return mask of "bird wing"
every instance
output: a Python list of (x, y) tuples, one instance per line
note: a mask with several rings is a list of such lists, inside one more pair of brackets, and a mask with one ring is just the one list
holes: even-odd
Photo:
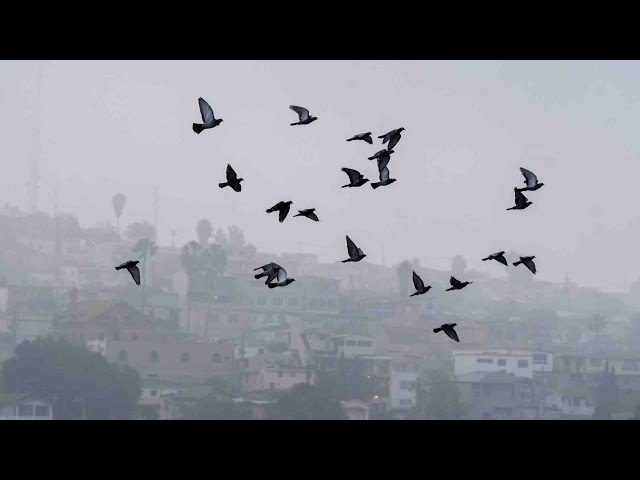
[(537, 177), (534, 173), (524, 168), (520, 167), (521, 172), (525, 178), (525, 183), (527, 187), (531, 187), (535, 186), (538, 182)]
[(363, 137), (363, 140), (367, 142), (369, 144), (373, 144), (373, 141), (370, 135), (370, 132)]
[(265, 284), (271, 283), (278, 275), (279, 270), (272, 270), (269, 274), (265, 282)]
[(388, 164), (390, 160), (390, 156), (386, 156), (378, 159), (378, 165), (379, 173), (384, 169), (385, 169)]
[(283, 201), (280, 201), (272, 207), (267, 210), (267, 213), (271, 213), (277, 210), (279, 210), (284, 203)]
[(315, 212), (311, 212), (305, 216), (317, 222), (319, 219)]
[(525, 262), (524, 261), (525, 266), (534, 274), (536, 274), (536, 267), (534, 262), (532, 261), (534, 260), (529, 260)]
[(116, 269), (120, 269), (126, 267), (130, 262), (131, 261), (126, 261), (128, 262), (125, 262), (116, 267)]
[(350, 181), (350, 183), (355, 183), (362, 178), (362, 175), (358, 171), (348, 168), (344, 167), (346, 168), (342, 168), (342, 171), (346, 173), (349, 177)]
[(508, 263), (506, 259), (503, 254), (498, 254), (493, 258), (499, 262), (506, 266), (508, 266)]
[(380, 170), (379, 175), (380, 180), (381, 182), (385, 182), (389, 180), (389, 171), (387, 167), (385, 166), (384, 168)]
[(212, 108), (201, 96), (198, 100), (199, 104), (199, 107), (202, 119), (205, 124), (211, 123), (215, 120), (214, 113)]
[(456, 279), (454, 278), (456, 277), (451, 276), (450, 281), (451, 286), (455, 287), (461, 285), (461, 282)]
[(298, 114), (300, 122), (308, 119), (309, 117), (309, 111), (305, 108), (293, 105), (290, 105), (289, 108)]
[(354, 257), (358, 255), (358, 248), (352, 240), (347, 236), (346, 237), (347, 247), (349, 256), (350, 258)]
[(382, 136), (377, 137), (380, 138), (384, 139), (382, 141), (383, 145), (384, 144), (388, 142), (392, 135), (394, 131), (393, 130), (389, 132), (388, 132)]
[(270, 265), (272, 269), (277, 270), (279, 270), (283, 268), (277, 264), (272, 262)]
[(139, 284), (140, 286), (140, 273), (139, 269), (136, 264), (133, 266), (127, 267), (127, 269), (138, 286)]
[(527, 199), (522, 192), (518, 191), (517, 188), (514, 188), (515, 196), (515, 203), (517, 206), (521, 206), (525, 204), (528, 200)]
[(287, 273), (285, 269), (281, 268), (280, 268), (277, 273), (277, 279), (278, 283), (282, 283), (286, 281), (287, 279)]
[(420, 277), (420, 276), (417, 275), (415, 271), (413, 273), (413, 280), (414, 286), (416, 290), (421, 291), (423, 288), (424, 290), (424, 283)]
[(449, 327), (444, 329), (445, 333), (453, 340), (457, 342), (459, 342), (459, 338), (453, 327)]
[(399, 142), (401, 138), (401, 134), (399, 133), (394, 133), (391, 137), (389, 143), (387, 147), (389, 151), (390, 150)]
[(288, 204), (283, 204), (280, 209), (279, 212), (279, 221), (282, 222), (284, 221), (290, 210), (290, 205)]
[(226, 173), (226, 177), (228, 182), (235, 182), (237, 179), (237, 175), (233, 168), (232, 168), (230, 164), (227, 165)]

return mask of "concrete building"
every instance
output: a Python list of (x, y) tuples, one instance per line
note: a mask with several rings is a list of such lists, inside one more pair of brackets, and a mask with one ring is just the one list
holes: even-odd
[(53, 420), (53, 407), (47, 402), (43, 401), (28, 394), (0, 394), (0, 420)]
[(369, 407), (367, 403), (360, 400), (349, 400), (347, 401), (341, 401), (341, 404), (346, 415), (349, 420), (369, 420)]
[(523, 350), (459, 350), (454, 352), (454, 371), (456, 376), (477, 372), (504, 372), (515, 375), (519, 377), (534, 378), (534, 372), (547, 372), (553, 370), (553, 357), (550, 353), (529, 351)]

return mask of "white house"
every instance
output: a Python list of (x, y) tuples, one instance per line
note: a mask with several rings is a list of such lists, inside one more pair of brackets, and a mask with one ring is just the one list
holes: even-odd
[(535, 372), (539, 372), (552, 371), (553, 365), (553, 360), (552, 355), (544, 352), (538, 352), (522, 350), (460, 350), (454, 352), (454, 367), (456, 376), (477, 372), (495, 372), (504, 371), (520, 377), (533, 378)]
[(417, 380), (418, 374), (414, 371), (401, 371), (393, 370), (391, 377), (391, 406), (392, 410), (408, 410), (415, 407), (417, 399)]
[(595, 410), (595, 405), (586, 398), (584, 397), (576, 397), (563, 395), (557, 392), (553, 392), (546, 396), (544, 402), (545, 410), (552, 412), (557, 412), (566, 417), (574, 417), (591, 418)]
[(53, 420), (53, 411), (52, 406), (48, 403), (40, 400), (28, 394), (0, 394), (0, 420)]
[(346, 415), (349, 420), (369, 420), (369, 409), (368, 404), (360, 400), (348, 400), (346, 401), (341, 401), (341, 404)]
[(375, 355), (376, 346), (374, 338), (370, 337), (354, 335), (341, 334), (334, 336), (334, 340), (338, 357), (344, 355), (345, 358), (354, 358), (365, 355), (366, 356), (370, 356)]

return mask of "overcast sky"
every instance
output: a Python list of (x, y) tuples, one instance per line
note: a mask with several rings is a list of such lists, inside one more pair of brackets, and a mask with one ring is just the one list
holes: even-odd
[[(159, 243), (169, 245), (173, 228), (179, 245), (195, 237), (195, 223), (205, 216), (216, 226), (238, 225), (259, 250), (316, 252), (324, 262), (346, 259), (345, 233), (368, 254), (369, 261), (391, 263), (418, 257), (424, 265), (447, 268), (453, 255), (463, 254), (471, 266), (499, 276), (502, 266), (479, 259), (501, 249), (536, 255), (539, 279), (561, 281), (567, 272), (578, 284), (620, 291), (640, 276), (640, 257), (636, 254), (640, 231), (640, 206), (634, 195), (640, 172), (640, 138), (635, 130), (640, 112), (640, 66), (639, 62), (483, 61), (48, 61), (43, 64), (41, 112), (41, 172), (40, 209), (52, 213), (56, 190), (59, 209), (75, 213), (84, 227), (114, 218), (110, 198), (118, 191), (129, 197), (121, 224), (153, 219), (154, 188), (160, 191)], [(28, 186), (34, 134), (33, 100), (37, 62), (1, 61), (0, 66), (0, 161), (2, 165), (0, 200), (29, 208)], [(382, 148), (376, 136), (402, 126), (406, 129), (388, 167), (397, 183), (374, 191), (368, 186), (357, 189), (340, 189), (348, 180), (341, 167), (355, 168), (374, 181), (378, 168), (366, 158)], [(546, 186), (527, 195), (534, 205), (523, 211), (505, 211), (513, 205), (513, 187), (522, 185), (521, 166), (534, 171)], [(290, 217), (282, 224), (264, 211), (280, 200), (293, 200), (292, 209), (315, 207), (321, 223)], [(190, 125), (200, 121), (197, 98), (202, 95), (225, 122), (196, 136)], [(242, 194), (217, 187), (229, 162), (244, 180)], [(320, 119), (311, 125), (291, 127), (297, 116), (287, 108), (291, 104), (305, 106)], [(345, 142), (346, 138), (365, 131), (373, 132), (375, 143)]]

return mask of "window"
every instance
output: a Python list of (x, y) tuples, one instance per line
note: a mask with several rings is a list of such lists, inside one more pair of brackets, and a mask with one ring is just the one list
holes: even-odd
[(337, 339), (335, 342), (337, 346), (344, 346), (344, 339)]
[(240, 323), (239, 322), (239, 314), (232, 314), (230, 315), (229, 316), (229, 323), (236, 324)]
[(274, 297), (272, 300), (272, 305), (275, 306), (281, 306), (283, 302), (283, 299), (280, 297)]
[(150, 354), (150, 361), (153, 363), (157, 363), (159, 359), (159, 356), (157, 351), (152, 351)]
[(219, 315), (216, 313), (209, 313), (208, 318), (209, 322), (213, 322), (214, 323), (219, 321)]
[(491, 364), (493, 363), (493, 359), (483, 358), (478, 358), (477, 361), (477, 363), (484, 363)]
[(49, 406), (47, 405), (39, 405), (35, 406), (35, 416), (40, 417), (48, 417), (49, 415)]
[(497, 361), (497, 365), (500, 366), (506, 366), (506, 359), (498, 359)]
[(518, 360), (518, 368), (528, 368), (528, 360)]
[(623, 363), (622, 370), (630, 371), (636, 371), (639, 369), (638, 366), (638, 362), (634, 360), (624, 360)]
[(212, 356), (212, 363), (220, 363), (221, 361), (221, 357), (219, 353), (214, 353)]
[(295, 307), (299, 305), (299, 299), (296, 297), (289, 297), (287, 300), (287, 302), (288, 306)]
[(18, 408), (18, 416), (23, 417), (29, 417), (33, 416), (34, 410), (33, 412), (34, 408), (33, 405), (19, 405)]
[(317, 304), (316, 299), (312, 298), (307, 301), (307, 303), (309, 308), (313, 308), (317, 306)]
[(354, 340), (346, 340), (346, 346), (356, 346), (356, 341)]
[(411, 391), (415, 390), (415, 388), (416, 382), (412, 381), (401, 381), (400, 384), (400, 389), (402, 390), (406, 390)]
[(191, 358), (190, 359), (190, 354), (187, 352), (185, 352), (181, 354), (180, 358), (180, 362), (183, 363), (189, 363)]
[(601, 367), (602, 365), (602, 359), (598, 358), (591, 358), (590, 361), (590, 366), (595, 367)]
[(372, 345), (372, 341), (369, 341), (362, 340), (358, 341), (358, 346), (365, 347), (371, 347)]
[(258, 296), (256, 300), (256, 304), (259, 305), (266, 305), (267, 301), (266, 296)]
[(547, 362), (547, 354), (533, 354), (532, 357), (533, 364), (546, 364)]
[(152, 389), (150, 393), (152, 397), (156, 397), (157, 395), (157, 391), (156, 389)]
[(127, 351), (123, 350), (119, 352), (119, 361), (127, 361), (128, 359), (128, 355)]
[(318, 339), (321, 340), (326, 340), (328, 336), (327, 334), (318, 334)]

